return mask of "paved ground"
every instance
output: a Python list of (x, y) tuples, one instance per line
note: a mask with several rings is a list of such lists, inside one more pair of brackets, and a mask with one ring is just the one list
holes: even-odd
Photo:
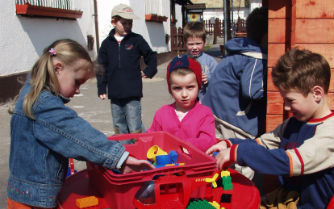
[[(77, 95), (68, 105), (78, 112), (79, 115), (91, 123), (93, 126), (107, 135), (113, 135), (112, 120), (110, 110), (110, 105), (109, 100), (102, 101), (97, 97), (96, 80), (94, 79), (89, 79), (81, 88), (81, 94)], [(150, 127), (155, 111), (164, 104), (171, 103), (172, 99), (168, 92), (165, 77), (167, 62), (158, 66), (158, 74), (152, 79), (144, 79), (143, 83), (144, 85), (144, 96), (142, 102), (142, 114), (143, 122), (146, 128)], [(0, 169), (0, 208), (7, 208), (7, 198), (6, 193), (7, 181), (9, 173), (8, 168), (9, 148), (10, 144), (9, 127), (10, 115), (8, 112), (8, 108), (12, 106), (12, 103), (8, 103), (0, 106), (0, 145)], [(218, 57), (217, 60), (220, 60), (220, 50), (219, 46), (213, 46), (208, 52), (208, 53)], [(85, 163), (76, 161), (75, 165), (78, 170), (85, 168)]]

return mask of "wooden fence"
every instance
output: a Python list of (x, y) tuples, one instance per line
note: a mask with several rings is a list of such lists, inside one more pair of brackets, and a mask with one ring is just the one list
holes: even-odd
[[(214, 21), (206, 20), (204, 22), (205, 28), (208, 35), (213, 35), (213, 44), (217, 44), (217, 37), (224, 38), (224, 21), (220, 19), (216, 18)], [(186, 50), (186, 46), (183, 39), (183, 29), (181, 28), (177, 28), (173, 25), (171, 25), (171, 50), (180, 54), (184, 53)], [(246, 29), (245, 20), (241, 19), (237, 19), (239, 20), (233, 25), (234, 36), (237, 37), (242, 37), (246, 36)]]

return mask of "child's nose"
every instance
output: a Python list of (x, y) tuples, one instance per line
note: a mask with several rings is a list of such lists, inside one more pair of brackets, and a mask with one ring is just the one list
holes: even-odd
[(290, 111), (291, 109), (290, 105), (286, 104), (285, 102), (284, 104), (284, 110), (286, 111)]
[(186, 90), (182, 90), (181, 95), (183, 97), (187, 97), (187, 95), (188, 95)]

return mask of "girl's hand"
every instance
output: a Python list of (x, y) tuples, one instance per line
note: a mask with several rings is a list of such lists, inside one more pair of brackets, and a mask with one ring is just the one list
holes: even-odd
[(121, 169), (121, 172), (124, 173), (129, 173), (133, 171), (139, 171), (146, 170), (150, 170), (155, 168), (149, 161), (145, 160), (139, 160), (133, 157), (129, 156), (124, 163)]
[(203, 73), (202, 76), (202, 83), (207, 84), (208, 83), (208, 79), (206, 74)]
[(213, 156), (213, 153), (222, 151), (223, 150), (227, 148), (227, 145), (225, 141), (220, 141), (220, 142), (210, 147), (206, 152), (206, 154), (211, 155), (209, 156)]
[(220, 170), (228, 168), (231, 164), (230, 159), (230, 150), (232, 149), (228, 148), (226, 149), (225, 149), (219, 152), (217, 156), (216, 155), (217, 164), (217, 168)]

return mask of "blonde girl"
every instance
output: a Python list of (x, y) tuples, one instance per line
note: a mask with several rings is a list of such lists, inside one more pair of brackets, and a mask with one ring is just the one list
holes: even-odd
[(74, 95), (79, 93), (80, 86), (88, 80), (93, 72), (93, 65), (90, 57), (85, 49), (75, 41), (66, 39), (56, 41), (46, 48), (41, 56), (34, 65), (18, 98), (11, 120), (11, 140), (9, 168), (10, 172), (7, 189), (8, 201), (8, 208), (56, 208), (56, 197), (65, 178), (68, 164), (68, 158), (74, 158), (80, 160), (88, 160), (111, 169), (117, 168), (124, 172), (154, 168), (148, 162), (130, 157), (128, 153), (120, 143), (108, 140), (104, 134), (94, 128), (86, 121), (77, 115), (74, 111), (63, 104), (70, 101)]

